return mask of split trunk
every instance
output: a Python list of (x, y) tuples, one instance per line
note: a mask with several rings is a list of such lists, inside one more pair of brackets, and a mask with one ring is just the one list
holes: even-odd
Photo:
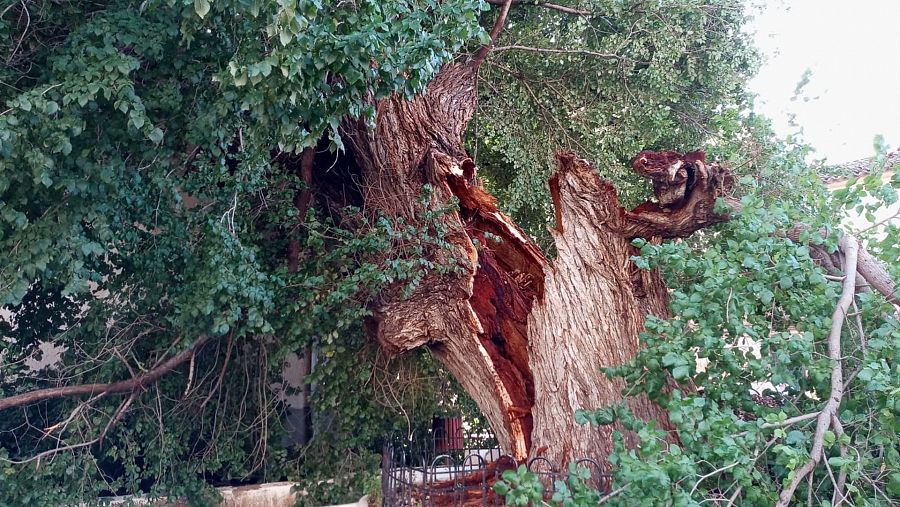
[[(364, 209), (409, 224), (423, 223), (424, 212), (445, 207), (454, 196), (459, 200), (459, 212), (441, 215), (451, 247), (428, 252), (433, 262), (454, 262), (464, 266), (460, 274), (429, 273), (409, 296), (398, 289), (387, 290), (373, 308), (371, 333), (390, 354), (428, 346), (482, 409), (505, 451), (519, 458), (540, 453), (560, 463), (583, 456), (604, 459), (612, 449), (611, 427), (578, 426), (573, 415), (578, 408), (596, 409), (621, 400), (623, 385), (602, 375), (598, 368), (627, 362), (640, 348), (638, 337), (647, 314), (667, 316), (667, 291), (657, 272), (638, 270), (629, 258), (637, 253), (630, 243), (636, 236), (654, 240), (687, 236), (698, 229), (726, 219), (713, 212), (714, 202), (728, 182), (721, 168), (704, 165), (702, 154), (642, 153), (634, 161), (635, 170), (653, 180), (657, 199), (628, 212), (620, 206), (615, 188), (588, 163), (572, 154), (558, 154), (559, 169), (549, 182), (557, 220), (551, 231), (559, 255), (550, 262), (510, 218), (498, 211), (494, 198), (477, 183), (476, 167), (463, 148), (463, 134), (476, 104), (476, 66), (472, 64), (447, 65), (429, 85), (426, 93), (409, 102), (396, 95), (378, 101), (374, 131), (361, 121), (347, 120), (342, 127), (359, 179), (358, 190)], [(665, 412), (642, 397), (628, 399), (637, 416), (669, 426)], [(429, 203), (421, 202), (425, 184), (434, 187)]]

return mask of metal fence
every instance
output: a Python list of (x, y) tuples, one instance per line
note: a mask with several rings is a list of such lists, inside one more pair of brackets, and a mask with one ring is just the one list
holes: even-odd
[[(569, 472), (568, 464), (557, 464), (544, 457), (536, 457), (520, 462), (511, 456), (505, 454), (495, 445), (485, 447), (482, 443), (495, 441), (482, 435), (462, 439), (465, 448), (454, 449), (437, 454), (434, 446), (426, 439), (423, 446), (415, 442), (392, 442), (385, 445), (382, 463), (382, 498), (384, 507), (493, 506), (504, 505), (504, 499), (493, 491), (493, 485), (502, 478), (503, 471), (516, 469), (523, 464), (542, 481), (546, 498), (550, 498), (556, 490), (556, 480), (566, 482)], [(611, 489), (611, 477), (600, 463), (590, 458), (575, 460), (576, 466), (587, 469), (590, 476), (587, 486), (608, 493)]]

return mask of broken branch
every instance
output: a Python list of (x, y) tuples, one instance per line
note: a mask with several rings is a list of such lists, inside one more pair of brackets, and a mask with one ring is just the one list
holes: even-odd
[(858, 242), (852, 236), (844, 235), (838, 242), (845, 256), (844, 271), (845, 276), (841, 295), (832, 316), (832, 323), (828, 338), (828, 356), (834, 363), (831, 375), (831, 391), (827, 403), (817, 418), (817, 426), (814, 436), (809, 460), (794, 472), (793, 479), (780, 495), (775, 507), (787, 507), (800, 483), (816, 468), (823, 456), (825, 431), (832, 426), (836, 433), (843, 430), (834, 422), (838, 420), (837, 411), (840, 406), (844, 390), (841, 354), (841, 334), (843, 323), (855, 296), (856, 287), (857, 262), (859, 247)]
[(645, 238), (658, 237), (666, 239), (687, 237), (699, 230), (728, 220), (730, 215), (717, 213), (715, 207), (717, 199), (724, 198), (734, 212), (740, 208), (739, 202), (725, 196), (734, 183), (730, 171), (716, 164), (706, 164), (704, 152), (679, 153), (668, 151), (664, 152), (643, 152), (634, 159), (632, 166), (637, 173), (651, 180), (657, 202), (647, 201), (629, 212), (625, 212), (619, 233), (628, 238)]

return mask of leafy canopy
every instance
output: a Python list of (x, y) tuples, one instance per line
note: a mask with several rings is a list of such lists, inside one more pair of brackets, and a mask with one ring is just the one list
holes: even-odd
[[(288, 354), (315, 346), (320, 357), (314, 380), (320, 436), (337, 442), (335, 453), (375, 445), (376, 436), (407, 425), (402, 409), (421, 420), (436, 413), (449, 381), (427, 356), (376, 365), (376, 351), (362, 340), (361, 322), (368, 301), (385, 283), (414, 282), (426, 269), (455, 269), (434, 265), (415, 253), (426, 243), (440, 248), (444, 234), (426, 216), (420, 229), (380, 221), (360, 222), (353, 233), (315, 210), (301, 217), (293, 198), (305, 186), (296, 173), (297, 153), (323, 139), (340, 148), (339, 123), (344, 116), (373, 118), (372, 100), (397, 92), (409, 97), (421, 92), (440, 66), (481, 35), (479, 2), (419, 0), (388, 2), (220, 0), (61, 2), (22, 2), (3, 11), (0, 35), (12, 42), (0, 79), (0, 233), (0, 303), (15, 316), (5, 319), (0, 347), (0, 397), (45, 387), (125, 380), (148, 371), (205, 335), (213, 338), (191, 360), (135, 396), (59, 399), (4, 412), (0, 425), (0, 504), (55, 505), (93, 500), (99, 494), (149, 493), (153, 496), (181, 496), (198, 505), (209, 483), (294, 478), (312, 466), (302, 453), (279, 446), (284, 407), (281, 368)], [(409, 377), (434, 379), (395, 394), (386, 412), (381, 380), (400, 371)], [(34, 371), (31, 361), (49, 347), (60, 357), (57, 367)], [(286, 269), (290, 243), (299, 245), (296, 271)]]

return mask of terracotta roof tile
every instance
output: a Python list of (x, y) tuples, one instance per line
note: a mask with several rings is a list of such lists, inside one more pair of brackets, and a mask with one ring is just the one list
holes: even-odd
[[(860, 177), (872, 172), (872, 166), (874, 163), (874, 157), (869, 157), (833, 166), (829, 166), (824, 168), (819, 172), (819, 176), (824, 183), (829, 183), (846, 180), (852, 177)], [(889, 171), (895, 165), (900, 163), (900, 149), (898, 151), (888, 154), (885, 164), (884, 169)]]

